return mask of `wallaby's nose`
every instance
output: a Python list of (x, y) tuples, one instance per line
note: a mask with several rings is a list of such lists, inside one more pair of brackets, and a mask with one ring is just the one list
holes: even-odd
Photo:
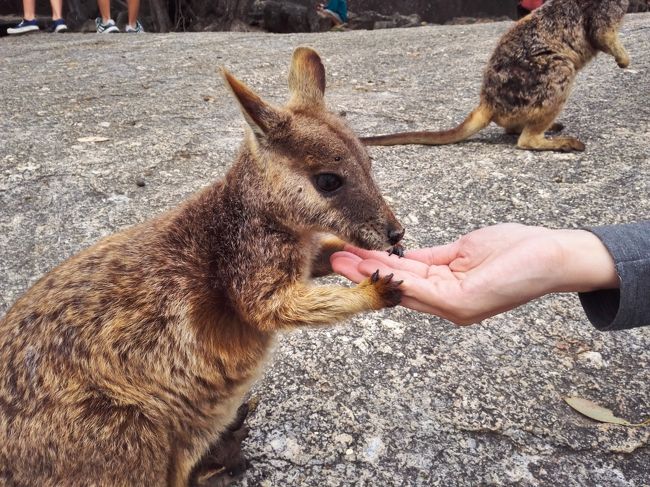
[(390, 244), (393, 245), (397, 244), (403, 237), (405, 233), (405, 229), (400, 227), (397, 228), (393, 227), (389, 227), (388, 232), (388, 239)]

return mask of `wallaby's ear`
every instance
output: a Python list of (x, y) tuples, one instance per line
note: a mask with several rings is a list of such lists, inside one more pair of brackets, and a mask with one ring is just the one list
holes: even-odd
[(291, 66), (289, 74), (289, 87), (291, 95), (289, 106), (295, 107), (300, 106), (314, 106), (321, 107), (324, 103), (324, 95), (326, 83), (325, 69), (317, 52), (312, 49), (305, 47), (298, 47), (293, 54)]
[(220, 69), (225, 80), (238, 102), (245, 118), (257, 138), (263, 137), (271, 130), (281, 124), (284, 118), (279, 111), (267, 103), (243, 83), (236, 78), (224, 68)]

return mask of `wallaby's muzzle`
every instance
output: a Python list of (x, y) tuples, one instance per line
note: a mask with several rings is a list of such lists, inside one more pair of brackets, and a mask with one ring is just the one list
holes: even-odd
[(339, 228), (341, 238), (357, 246), (370, 250), (386, 250), (390, 247), (398, 244), (404, 236), (405, 230), (394, 214), (390, 207), (381, 195), (379, 189), (371, 178), (367, 178), (363, 189), (357, 187), (347, 193), (345, 200), (341, 202), (342, 217), (337, 223), (344, 225)]
[(388, 240), (391, 245), (395, 245), (401, 241), (405, 233), (405, 229), (400, 225), (396, 227), (389, 226), (388, 233)]

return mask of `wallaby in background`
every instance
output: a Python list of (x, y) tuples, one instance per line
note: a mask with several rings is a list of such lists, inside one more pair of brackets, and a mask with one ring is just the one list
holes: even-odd
[(628, 0), (550, 0), (532, 13), (518, 21), (499, 41), (484, 72), (479, 106), (455, 129), (437, 132), (424, 131), (360, 138), (367, 145), (390, 145), (413, 144), (437, 145), (455, 143), (466, 139), (493, 122), (505, 128), (508, 133), (519, 134), (518, 148), (534, 150), (582, 151), (586, 146), (575, 137), (561, 136), (546, 139), (545, 131), (557, 132), (563, 129), (562, 125), (553, 123), (567, 100), (577, 73), (600, 51), (611, 54), (622, 69), (629, 65), (629, 55), (619, 41), (618, 30), (628, 6)]
[[(225, 70), (224, 76), (252, 129), (225, 178), (200, 191), (178, 207), (150, 221), (109, 236), (50, 271), (11, 307), (0, 323), (0, 487), (226, 485), (202, 468), (213, 469), (215, 476), (242, 466), (238, 446), (224, 443), (241, 441), (244, 411), (236, 412), (262, 365), (276, 332), (304, 326), (332, 324), (359, 312), (397, 305), (401, 297), (398, 281), (376, 275), (354, 287), (310, 284), (308, 277), (325, 269), (311, 269), (321, 250), (327, 255), (341, 247), (341, 241), (330, 238), (323, 249), (319, 240), (323, 231), (367, 249), (384, 249), (399, 242), (404, 232), (371, 178), (371, 162), (364, 146), (339, 117), (328, 112), (324, 104), (325, 70), (316, 51), (300, 47), (294, 52), (289, 76), (290, 100), (284, 108), (269, 105)], [(222, 458), (229, 448), (237, 458)]]

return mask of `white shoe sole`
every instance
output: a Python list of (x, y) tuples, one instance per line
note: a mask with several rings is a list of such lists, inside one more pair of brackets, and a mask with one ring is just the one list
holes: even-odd
[(116, 26), (110, 26), (104, 30), (100, 32), (101, 31), (96, 32), (99, 34), (103, 34), (118, 33), (120, 32), (118, 27)]
[(7, 34), (10, 35), (17, 35), (38, 31), (40, 30), (38, 26), (36, 25), (30, 25), (30, 26), (10, 28), (7, 29)]

